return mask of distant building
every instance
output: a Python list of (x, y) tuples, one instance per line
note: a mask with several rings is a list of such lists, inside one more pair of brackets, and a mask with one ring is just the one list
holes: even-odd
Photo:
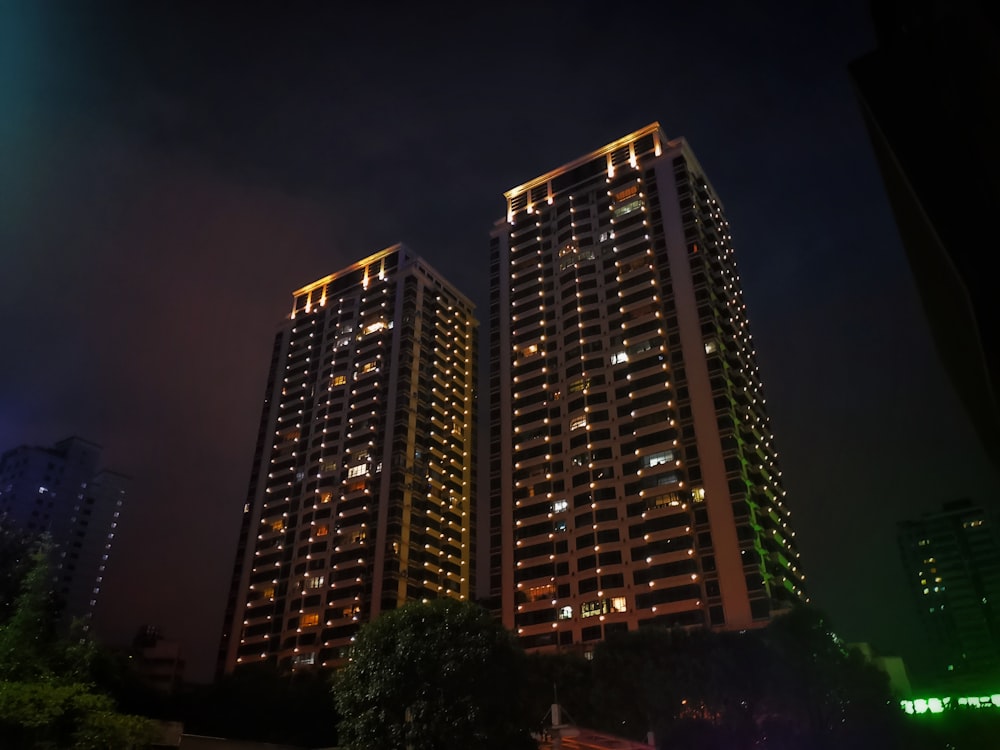
[(171, 693), (183, 683), (185, 663), (179, 643), (166, 638), (156, 626), (142, 626), (133, 640), (131, 652), (131, 666), (142, 682), (158, 692)]
[(983, 508), (965, 499), (945, 503), (939, 512), (927, 513), (915, 520), (904, 521), (899, 524), (898, 537), (902, 559), (919, 616), (926, 630), (928, 652), (934, 655), (938, 678), (958, 682), (968, 682), (970, 687), (987, 687), (992, 690), (998, 682), (980, 685), (982, 678), (1000, 679), (1000, 543), (997, 536), (996, 518)]
[(220, 648), (219, 667), (227, 672), (244, 663), (271, 662), (283, 670), (340, 665), (360, 624), (410, 600), (450, 597), (472, 598), (475, 478), (476, 327), (472, 303), (404, 245), (394, 245), (294, 292), (290, 314), (280, 325), (275, 340)]
[(65, 619), (82, 618), (88, 627), (98, 605), (105, 570), (110, 557), (118, 521), (126, 495), (128, 480), (124, 475), (100, 467), (102, 447), (78, 437), (70, 437), (50, 447), (22, 446), (10, 449), (0, 456), (0, 512), (28, 534), (49, 534), (56, 546), (53, 563), (57, 594), (62, 601)]
[(994, 468), (1000, 472), (1000, 316), (996, 312), (995, 278), (986, 268), (997, 247), (992, 221), (1000, 212), (1000, 30), (1000, 3), (977, 0), (872, 0), (871, 7), (878, 48), (854, 61), (849, 68), (896, 222), (939, 356)]
[(733, 244), (722, 203), (684, 138), (669, 139), (656, 122), (505, 192), (506, 210), (491, 234), (490, 348), (489, 577), (487, 596), (525, 648), (589, 650), (609, 634), (651, 625), (741, 629), (760, 626), (805, 597), (802, 570), (767, 410)]

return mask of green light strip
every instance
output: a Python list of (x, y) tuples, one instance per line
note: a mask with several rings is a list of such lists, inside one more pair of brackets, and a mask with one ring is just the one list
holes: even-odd
[(901, 706), (907, 714), (916, 715), (928, 713), (937, 714), (954, 707), (985, 708), (1000, 709), (1000, 693), (987, 696), (977, 696), (961, 697), (954, 700), (950, 697), (939, 698), (935, 697), (900, 701)]

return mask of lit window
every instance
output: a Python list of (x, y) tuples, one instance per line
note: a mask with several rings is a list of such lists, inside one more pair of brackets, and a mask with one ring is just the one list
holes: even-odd
[(623, 613), (627, 611), (626, 597), (622, 596), (621, 596), (586, 602), (581, 605), (581, 618), (586, 618), (611, 613)]
[(300, 620), (300, 627), (308, 627), (315, 626), (319, 624), (319, 617), (320, 617), (318, 613), (311, 613), (307, 614), (303, 614)]
[(365, 541), (366, 537), (366, 532), (363, 530), (359, 530), (352, 533), (351, 542), (354, 543), (359, 543)]
[(579, 379), (569, 384), (569, 392), (574, 393), (582, 391), (590, 387), (591, 381), (590, 379)]
[(362, 365), (361, 370), (362, 373), (367, 373), (373, 371), (376, 367), (376, 360), (370, 360)]
[(611, 356), (611, 364), (616, 365), (622, 363), (628, 362), (628, 354), (624, 351), (620, 351), (615, 353)]
[(581, 417), (577, 417), (572, 420), (570, 424), (570, 430), (576, 430), (587, 426), (587, 419), (585, 415)]
[(715, 339), (710, 339), (704, 343), (705, 354), (711, 354), (717, 351), (718, 347), (717, 341)]
[(555, 588), (553, 584), (547, 584), (545, 585), (532, 587), (529, 589), (528, 596), (529, 601), (535, 601), (554, 598), (555, 592)]
[(284, 524), (283, 520), (279, 519), (271, 522), (271, 529), (274, 531), (282, 531), (284, 528)]
[(615, 193), (613, 198), (616, 203), (620, 203), (626, 201), (630, 198), (636, 197), (638, 193), (638, 189), (637, 185), (631, 185)]
[(576, 254), (577, 248), (571, 244), (563, 247), (559, 250), (559, 267), (561, 271), (574, 265), (576, 261)]
[(332, 386), (338, 386), (346, 384), (346, 375), (335, 375), (332, 380)]
[(366, 473), (367, 465), (366, 463), (362, 463), (354, 466), (349, 467), (348, 472), (348, 478), (353, 478), (361, 476)]
[(568, 510), (568, 501), (564, 499), (554, 501), (553, 506), (553, 513), (559, 513), (564, 512)]
[(308, 578), (306, 584), (307, 588), (313, 589), (317, 589), (322, 587), (325, 581), (325, 576), (313, 576), (315, 577)]
[(674, 452), (670, 450), (655, 453), (645, 456), (642, 459), (643, 466), (648, 467), (653, 467), (666, 464), (674, 460)]
[(573, 610), (571, 606), (562, 606), (558, 611), (558, 619), (562, 620), (571, 619), (573, 615)]
[(641, 199), (637, 198), (620, 205), (619, 205), (614, 208), (613, 213), (616, 218), (641, 209), (643, 204)]
[(364, 332), (365, 334), (369, 334), (381, 330), (385, 327), (385, 321), (377, 321), (372, 323), (365, 327)]
[(293, 660), (293, 664), (298, 665), (314, 665), (316, 660), (316, 653), (310, 653), (308, 654), (299, 654), (294, 656)]
[(320, 496), (320, 502), (325, 504), (331, 502), (332, 498), (332, 491), (323, 491)]
[(329, 535), (329, 525), (320, 525), (315, 528), (314, 536), (321, 537)]
[(665, 507), (669, 506), (674, 507), (682, 505), (682, 500), (679, 492), (671, 492), (659, 495), (652, 498), (647, 501), (648, 507)]

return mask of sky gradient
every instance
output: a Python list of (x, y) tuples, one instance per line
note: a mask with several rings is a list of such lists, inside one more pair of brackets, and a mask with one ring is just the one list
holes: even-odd
[(105, 446), (105, 464), (134, 479), (102, 595), (108, 607), (96, 624), (109, 640), (128, 641), (141, 623), (156, 624), (185, 647), (191, 679), (209, 680), (245, 497), (274, 330), (289, 309), (293, 290), (398, 241), (406, 243), (477, 303), (485, 335), (489, 229), (505, 210), (502, 192), (654, 121), (687, 139), (726, 207), (811, 600), (829, 613), (840, 635), (916, 660), (920, 644), (896, 548), (893, 524), (961, 496), (996, 504), (1000, 486), (936, 358), (848, 76), (847, 63), (875, 47), (865, 2), (797, 4), (592, 3), (382, 4), (365, 11), (329, 3), (261, 4), (166, 2), (84, 4), (0, 1), (0, 317), (6, 323), (0, 357), (0, 450), (79, 435)]

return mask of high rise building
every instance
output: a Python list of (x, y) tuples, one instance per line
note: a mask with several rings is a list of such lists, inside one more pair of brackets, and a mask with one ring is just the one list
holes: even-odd
[(407, 601), (446, 596), (472, 598), (475, 482), (476, 320), (471, 302), (405, 246), (394, 245), (294, 292), (291, 312), (276, 334), (228, 604), (218, 667), (230, 672), (238, 664), (269, 661), (286, 670), (308, 665), (338, 667), (360, 624)]
[(29, 535), (48, 534), (55, 546), (52, 560), (56, 594), (60, 601), (65, 622), (78, 617), (88, 629), (94, 616), (129, 480), (119, 473), (100, 467), (102, 447), (79, 437), (70, 437), (50, 447), (21, 446), (5, 451), (0, 458), (0, 514)]
[(506, 192), (507, 211), (491, 235), (490, 349), (489, 576), (486, 593), (526, 648), (588, 648), (609, 634), (652, 624), (741, 629), (761, 624), (804, 594), (801, 571), (730, 236), (722, 205), (684, 139), (670, 140), (655, 123)]
[(924, 626), (927, 639), (927, 651), (932, 657), (930, 680), (954, 681), (972, 689), (994, 688), (996, 680), (1000, 675), (1000, 549), (995, 516), (967, 498), (943, 504), (941, 511), (923, 514), (919, 519), (902, 521), (898, 526), (898, 539), (902, 560), (918, 614)]

